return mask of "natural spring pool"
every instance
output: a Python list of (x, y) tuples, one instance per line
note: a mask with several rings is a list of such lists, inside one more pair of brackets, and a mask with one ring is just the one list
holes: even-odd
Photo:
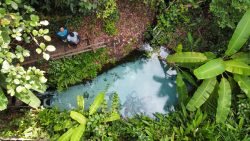
[(168, 67), (163, 61), (159, 60), (156, 54), (149, 58), (141, 58), (132, 62), (124, 63), (113, 68), (101, 74), (91, 81), (84, 84), (81, 84), (70, 87), (66, 90), (61, 92), (54, 92), (55, 95), (51, 98), (50, 103), (51, 106), (55, 106), (62, 110), (73, 109), (77, 107), (77, 103), (76, 98), (79, 95), (83, 95), (85, 99), (85, 107), (88, 107), (93, 101), (96, 96), (101, 92), (106, 92), (105, 98), (110, 104), (113, 93), (118, 93), (120, 99), (121, 109), (121, 115), (124, 117), (130, 117), (137, 114), (144, 114), (148, 116), (153, 117), (153, 113), (159, 112), (160, 113), (167, 113), (170, 111), (174, 110), (174, 106), (177, 102), (176, 84), (175, 80), (176, 76), (176, 71)]

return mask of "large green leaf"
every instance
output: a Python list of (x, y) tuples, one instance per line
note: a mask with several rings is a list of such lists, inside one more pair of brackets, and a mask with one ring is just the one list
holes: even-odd
[(230, 61), (226, 61), (224, 62), (226, 67), (226, 71), (233, 73), (244, 75), (250, 75), (250, 66), (242, 62), (237, 61), (233, 60), (228, 60)]
[(244, 15), (238, 24), (236, 29), (235, 30), (235, 31), (230, 41), (229, 40), (228, 48), (225, 53), (228, 56), (232, 55), (237, 52), (237, 51), (241, 49), (241, 48), (245, 43), (248, 39), (250, 35), (250, 8)]
[(183, 68), (187, 68), (188, 69), (193, 70), (201, 66), (203, 63), (178, 63), (178, 67), (179, 66)]
[(6, 109), (7, 108), (8, 100), (6, 96), (5, 97), (4, 93), (0, 87), (0, 111)]
[(117, 120), (121, 119), (120, 118), (120, 115), (119, 114), (115, 112), (116, 113), (111, 113), (111, 116), (104, 119), (104, 122), (111, 122)]
[(250, 98), (250, 78), (246, 76), (240, 75), (234, 75), (234, 78), (236, 82), (237, 82), (240, 87), (242, 91), (244, 91), (248, 98)]
[(230, 57), (234, 59), (233, 60), (240, 62), (247, 63), (245, 64), (250, 64), (250, 52), (241, 52), (237, 53)]
[(195, 111), (196, 110), (208, 99), (210, 95), (213, 91), (217, 82), (216, 78), (212, 78), (208, 79), (205, 79), (202, 83), (198, 88), (191, 99), (190, 100), (187, 105), (187, 109), (191, 111)]
[(213, 116), (216, 112), (218, 103), (218, 94), (219, 84), (216, 84), (214, 89), (212, 93), (211, 93), (209, 97), (206, 101), (201, 107), (200, 109), (203, 111), (206, 111), (207, 114), (213, 114)]
[(38, 108), (40, 106), (41, 102), (30, 90), (27, 90), (27, 93), (16, 93), (15, 96), (22, 101), (30, 106), (34, 108)]
[(181, 53), (176, 53), (172, 55), (170, 55), (166, 58), (167, 62), (172, 63), (194, 63), (203, 62), (207, 60), (207, 58), (203, 53), (193, 52), (179, 52)]
[(225, 70), (225, 66), (223, 60), (220, 58), (216, 59), (214, 59), (210, 61), (196, 69), (194, 71), (195, 76), (199, 79), (206, 79), (211, 78), (223, 73)]
[(80, 141), (83, 134), (85, 132), (86, 124), (81, 124), (76, 128), (75, 128), (73, 133), (70, 139), (70, 141)]
[(78, 108), (82, 109), (83, 111), (84, 109), (84, 97), (82, 96), (77, 96), (77, 102)]
[(204, 52), (204, 54), (207, 58), (209, 60), (215, 59), (216, 57), (216, 55), (212, 52)]
[(93, 103), (91, 105), (89, 109), (89, 115), (91, 115), (95, 113), (101, 105), (104, 99), (105, 93), (101, 92), (95, 99)]
[(57, 141), (69, 141), (74, 131), (74, 128), (71, 128), (61, 136)]
[(178, 98), (180, 103), (182, 103), (186, 104), (186, 102), (188, 98), (188, 93), (187, 88), (184, 82), (181, 74), (179, 73), (178, 72), (176, 80), (177, 88)]
[(216, 117), (216, 121), (217, 123), (221, 123), (225, 122), (230, 111), (231, 101), (231, 89), (230, 84), (226, 78), (225, 80), (224, 76), (221, 80), (220, 85), (219, 83), (219, 87), (218, 94), (219, 94), (217, 110)]
[(185, 71), (182, 71), (181, 73), (184, 79), (185, 79), (194, 86), (198, 87), (197, 86), (196, 82), (192, 75)]
[(86, 124), (87, 120), (85, 116), (80, 113), (73, 111), (70, 112), (70, 117), (75, 120), (81, 124)]

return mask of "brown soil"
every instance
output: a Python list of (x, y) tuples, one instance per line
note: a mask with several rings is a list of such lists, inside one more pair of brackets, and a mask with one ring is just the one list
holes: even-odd
[[(140, 2), (140, 3), (131, 2), (125, 1), (120, 1), (118, 2), (118, 6), (120, 17), (120, 18), (117, 24), (118, 34), (114, 36), (110, 36), (106, 34), (106, 33), (102, 31), (102, 23), (100, 20), (96, 20), (95, 26), (94, 26), (90, 23), (89, 22), (84, 24), (79, 32), (81, 36), (83, 36), (87, 34), (90, 39), (92, 39), (89, 43), (93, 44), (101, 42), (109, 42), (109, 47), (111, 47), (111, 55), (113, 55), (118, 58), (121, 58), (121, 56), (124, 56), (124, 47), (127, 45), (132, 45), (134, 49), (135, 48), (139, 47), (143, 42), (143, 34), (145, 31), (148, 25), (150, 25), (152, 21), (154, 16), (153, 13), (150, 13), (151, 10), (146, 6)], [(91, 17), (88, 17), (83, 20), (86, 21), (91, 21)]]
[[(52, 57), (56, 55), (61, 57), (65, 55), (65, 53), (70, 52), (75, 52), (75, 53), (84, 51), (84, 50), (88, 51), (86, 47), (90, 44), (91, 45), (100, 43), (104, 42), (107, 47), (109, 48), (111, 57), (117, 58), (118, 60), (127, 55), (129, 51), (139, 47), (143, 42), (143, 35), (146, 30), (147, 26), (151, 24), (153, 20), (154, 15), (150, 8), (145, 5), (141, 2), (130, 2), (126, 0), (118, 0), (118, 6), (120, 18), (116, 26), (118, 30), (118, 34), (113, 36), (108, 35), (102, 31), (102, 21), (98, 19), (93, 19), (93, 16), (83, 18), (83, 25), (79, 29), (81, 29), (77, 31), (82, 39), (86, 39), (87, 40), (82, 40), (80, 44), (75, 48), (69, 48), (67, 44), (57, 39), (52, 37), (52, 44), (56, 46), (57, 50), (54, 52), (50, 53)], [(41, 55), (37, 55), (35, 51), (33, 50), (30, 57), (25, 60), (28, 62), (34, 60), (39, 60), (42, 58)], [(69, 27), (70, 31), (74, 31), (74, 27)], [(30, 62), (26, 64), (31, 64)]]

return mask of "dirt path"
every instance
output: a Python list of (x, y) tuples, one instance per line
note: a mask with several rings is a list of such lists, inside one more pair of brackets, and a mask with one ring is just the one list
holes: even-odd
[[(148, 25), (152, 22), (154, 15), (150, 13), (150, 9), (140, 2), (136, 3), (137, 2), (129, 2), (125, 0), (121, 0), (118, 2), (118, 6), (120, 18), (117, 24), (118, 34), (114, 36), (110, 36), (106, 34), (106, 33), (102, 31), (102, 22), (99, 20), (93, 20), (93, 16), (91, 17), (83, 17), (83, 23), (78, 32), (81, 38), (87, 40), (82, 40), (80, 44), (75, 48), (69, 48), (66, 43), (60, 41), (56, 38), (52, 38), (52, 44), (56, 46), (57, 50), (54, 52), (50, 53), (52, 59), (56, 59), (60, 58), (64, 56), (68, 56), (73, 55), (87, 51), (91, 51), (94, 44), (94, 48), (103, 47), (108, 47), (110, 50), (110, 55), (119, 59), (126, 55), (129, 50), (133, 50), (134, 48), (138, 48), (143, 42), (143, 35)], [(27, 58), (26, 62), (23, 64), (30, 64), (42, 59), (42, 55), (37, 55), (34, 50), (31, 54), (31, 57)], [(75, 29), (70, 28), (72, 32)]]

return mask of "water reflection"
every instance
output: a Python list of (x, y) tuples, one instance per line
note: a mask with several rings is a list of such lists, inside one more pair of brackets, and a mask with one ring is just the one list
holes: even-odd
[(89, 83), (73, 86), (64, 92), (58, 93), (52, 98), (51, 105), (59, 107), (62, 110), (67, 109), (71, 109), (76, 107), (76, 99), (77, 95), (83, 95), (86, 99), (87, 108), (92, 102), (97, 94), (102, 91), (106, 91), (106, 95), (105, 97), (110, 104), (111, 95), (116, 92), (119, 94), (121, 105), (121, 114), (125, 117), (129, 117), (136, 114), (145, 114), (151, 117), (153, 113), (158, 112), (165, 113), (171, 110), (177, 101), (176, 88), (175, 80), (175, 76), (167, 74), (168, 67), (165, 63), (160, 61), (157, 57), (150, 59), (140, 59), (133, 62), (123, 64), (116, 67), (100, 75)]

